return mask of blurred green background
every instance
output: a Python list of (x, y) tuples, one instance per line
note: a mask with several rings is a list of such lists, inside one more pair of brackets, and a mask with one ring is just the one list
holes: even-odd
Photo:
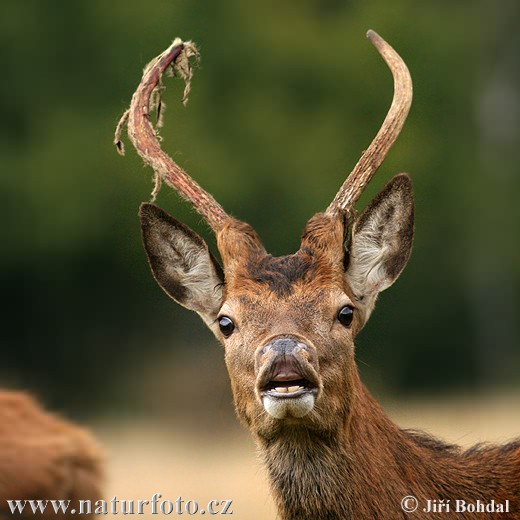
[[(365, 380), (381, 396), (518, 386), (520, 379), (519, 315), (520, 273), (518, 147), (520, 143), (520, 32), (516, 30), (520, 13), (518, 2), (500, 2), (293, 0), (275, 2), (150, 0), (146, 1), (2, 1), (0, 24), (2, 71), (0, 106), (1, 188), (4, 231), (0, 273), (3, 296), (0, 375), (1, 385), (29, 389), (76, 415), (93, 410), (131, 410), (166, 406), (175, 387), (190, 393), (186, 407), (213, 399), (217, 409), (230, 409), (222, 352), (198, 318), (168, 300), (152, 279), (141, 247), (137, 208), (151, 194), (151, 173), (128, 145), (125, 159), (118, 156), (112, 144), (114, 126), (130, 100), (146, 63), (178, 36), (197, 42), (203, 58), (194, 78), (188, 107), (181, 107), (182, 82), (167, 79), (164, 148), (233, 215), (254, 225), (272, 254), (292, 253), (298, 246), (300, 233), (310, 215), (325, 208), (380, 126), (393, 95), (390, 71), (364, 36), (371, 27), (393, 45), (408, 63), (414, 82), (414, 104), (403, 133), (361, 201), (360, 208), (396, 173), (407, 170), (414, 180), (416, 199), (416, 235), (413, 256), (397, 284), (381, 297), (376, 311), (357, 342), (359, 364)], [(158, 199), (159, 205), (197, 230), (214, 246), (214, 239), (198, 217), (165, 186)]]

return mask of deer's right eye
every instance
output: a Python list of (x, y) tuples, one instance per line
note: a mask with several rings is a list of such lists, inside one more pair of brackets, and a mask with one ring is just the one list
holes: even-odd
[(235, 326), (233, 322), (230, 318), (226, 316), (221, 316), (218, 321), (220, 330), (222, 333), (226, 338), (230, 336), (234, 330)]
[(353, 314), (354, 310), (352, 306), (348, 305), (343, 307), (342, 307), (338, 313), (337, 318), (340, 323), (346, 327), (350, 327), (352, 324), (353, 318)]

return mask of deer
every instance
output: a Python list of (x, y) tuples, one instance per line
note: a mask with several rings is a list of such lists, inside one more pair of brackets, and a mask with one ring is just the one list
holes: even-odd
[(44, 513), (39, 512), (36, 516), (47, 518), (55, 517), (70, 518), (75, 517), (71, 510), (79, 511), (79, 500), (89, 500), (93, 503), (103, 497), (104, 467), (102, 452), (92, 435), (85, 429), (45, 410), (34, 398), (25, 392), (0, 390), (0, 520), (14, 517), (33, 518), (35, 514), (27, 503), (22, 512), (12, 513), (8, 501), (41, 500), (70, 500), (68, 512), (57, 514), (49, 503)]
[[(293, 254), (277, 257), (268, 254), (254, 228), (227, 214), (219, 203), (162, 150), (152, 118), (153, 109), (161, 112), (162, 74), (168, 71), (186, 80), (183, 102), (187, 101), (192, 75), (190, 58), (199, 56), (194, 44), (177, 39), (145, 68), (141, 81), (118, 125), (114, 141), (120, 153), (125, 153), (120, 134), (125, 124), (134, 149), (156, 173), (152, 201), (141, 204), (139, 211), (142, 239), (153, 278), (172, 300), (198, 314), (223, 346), (237, 416), (253, 436), (264, 465), (281, 520), (305, 520), (465, 518), (520, 518), (520, 439), (501, 445), (479, 445), (467, 450), (416, 431), (402, 429), (393, 423), (360, 379), (355, 358), (355, 338), (369, 320), (379, 293), (393, 285), (410, 257), (414, 231), (414, 204), (411, 178), (403, 173), (394, 176), (358, 215), (354, 206), (400, 133), (411, 106), (413, 87), (408, 67), (396, 51), (373, 30), (366, 34), (393, 74), (394, 96), (383, 124), (325, 211), (311, 217), (302, 233), (300, 248)], [(152, 203), (163, 180), (189, 202), (215, 233), (220, 263), (200, 235)]]

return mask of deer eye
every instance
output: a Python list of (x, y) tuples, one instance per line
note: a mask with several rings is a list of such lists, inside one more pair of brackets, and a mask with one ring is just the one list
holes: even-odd
[(235, 326), (233, 322), (230, 318), (226, 316), (223, 316), (218, 319), (219, 325), (220, 330), (222, 333), (226, 338), (230, 336), (234, 330)]
[(343, 307), (342, 307), (338, 313), (337, 317), (339, 322), (346, 327), (350, 327), (352, 323), (354, 308), (348, 305)]

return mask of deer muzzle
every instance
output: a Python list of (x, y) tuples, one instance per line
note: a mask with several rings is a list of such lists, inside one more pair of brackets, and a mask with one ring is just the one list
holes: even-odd
[(267, 413), (276, 419), (301, 418), (308, 414), (313, 408), (320, 389), (320, 383), (315, 348), (298, 339), (290, 337), (277, 337), (258, 350), (256, 359), (257, 373), (257, 395)]

